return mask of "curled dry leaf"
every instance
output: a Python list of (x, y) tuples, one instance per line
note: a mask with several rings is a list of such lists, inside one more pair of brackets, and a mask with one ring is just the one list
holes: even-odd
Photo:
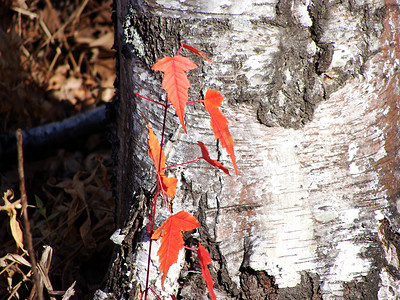
[(76, 281), (74, 281), (70, 287), (69, 287), (65, 293), (62, 298), (62, 300), (67, 300), (71, 298), (75, 293), (74, 287), (76, 283)]
[(23, 242), (23, 233), (17, 220), (17, 213), (16, 209), (20, 209), (21, 207), (21, 200), (18, 200), (14, 202), (9, 201), (9, 200), (13, 200), (14, 196), (14, 194), (12, 190), (8, 190), (4, 193), (3, 197), (4, 205), (0, 206), (0, 210), (2, 210), (6, 211), (10, 218), (10, 226), (12, 235), (18, 247), (24, 251), (25, 253)]
[(22, 265), (24, 265), (28, 267), (31, 267), (31, 264), (22, 256), (17, 254), (7, 253), (4, 257), (0, 258), (0, 267), (5, 267), (8, 265), (7, 261), (11, 261), (12, 263), (16, 263)]

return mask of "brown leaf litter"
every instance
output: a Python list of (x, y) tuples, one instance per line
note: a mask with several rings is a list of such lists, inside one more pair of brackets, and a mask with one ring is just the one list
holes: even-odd
[[(98, 0), (5, 0), (0, 7), (0, 131), (13, 131), (19, 128), (25, 129), (60, 120), (111, 101), (114, 93), (113, 84), (115, 77), (113, 53), (113, 26), (111, 22), (111, 0), (102, 1)], [(48, 297), (52, 299), (79, 299), (90, 296), (101, 284), (107, 270), (113, 247), (109, 238), (114, 230), (113, 219), (114, 202), (111, 191), (111, 162), (109, 145), (105, 141), (104, 133), (91, 135), (87, 140), (81, 140), (67, 149), (59, 149), (36, 161), (26, 162), (24, 166), (34, 247), (37, 254), (40, 277)], [(0, 257), (0, 298), (31, 299), (36, 294), (32, 287), (32, 269), (24, 247), (18, 190), (18, 174), (15, 168), (0, 171), (0, 192), (4, 195), (0, 203)]]

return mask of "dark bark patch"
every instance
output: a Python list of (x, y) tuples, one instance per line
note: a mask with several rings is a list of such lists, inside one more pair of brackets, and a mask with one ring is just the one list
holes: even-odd
[[(395, 261), (400, 261), (400, 234), (394, 230), (386, 217), (385, 219), (381, 220), (381, 224), (379, 228), (379, 235), (382, 247), (386, 252), (391, 252), (392, 260)], [(399, 269), (395, 266), (393, 262), (391, 263), (385, 259), (378, 265), (385, 266), (387, 270), (394, 278), (400, 278), (400, 273)], [(392, 251), (394, 247), (395, 251)], [(378, 257), (376, 255), (372, 257)], [(396, 257), (393, 256), (396, 255)]]
[(278, 299), (278, 287), (275, 283), (273, 277), (269, 275), (264, 271), (255, 271), (249, 267), (243, 268), (240, 276), (240, 280), (242, 292), (242, 299), (261, 300), (265, 299), (269, 299), (273, 300)]
[(315, 300), (322, 299), (322, 296), (319, 284), (320, 284), (320, 280), (318, 275), (306, 272), (301, 275), (301, 282), (296, 286), (291, 288), (287, 288), (279, 289), (279, 296), (277, 299), (295, 300), (300, 299), (306, 299)]
[(380, 282), (380, 278), (379, 273), (385, 262), (384, 258), (382, 256), (382, 250), (378, 247), (370, 248), (365, 255), (373, 258), (374, 262), (373, 261), (374, 268), (364, 277), (352, 280), (352, 281), (343, 283), (344, 291), (343, 295), (343, 299), (348, 300), (354, 300), (358, 299), (373, 300), (378, 299), (378, 293)]
[(209, 231), (210, 230), (206, 225), (206, 209), (207, 211), (206, 202), (206, 195), (203, 195), (200, 199), (199, 204), (199, 208), (197, 216), (196, 216), (202, 226), (199, 229), (200, 238), (201, 242), (208, 250), (213, 261), (213, 268), (210, 269), (212, 277), (215, 282), (215, 287), (219, 289), (223, 290), (229, 295), (236, 297), (238, 297), (240, 292), (236, 284), (232, 280), (227, 269), (227, 263), (225, 258), (219, 248), (219, 244), (212, 240)]
[[(274, 55), (271, 78), (265, 82), (270, 86), (266, 94), (260, 94), (253, 98), (253, 102), (259, 103), (257, 110), (257, 116), (259, 121), (267, 126), (280, 126), (288, 128), (299, 128), (312, 119), (316, 105), (325, 98), (325, 91), (316, 71), (317, 67), (318, 59), (311, 54), (308, 49), (309, 45), (312, 40), (309, 33), (309, 29), (294, 22), (290, 7), (287, 1), (280, 1), (277, 7), (277, 17), (271, 24), (280, 28), (280, 40), (279, 51)], [(254, 24), (262, 21), (253, 21)], [(248, 91), (244, 88), (245, 93)]]
[[(143, 223), (143, 218), (139, 212), (140, 211), (135, 204), (129, 212), (129, 216), (125, 225), (121, 232), (121, 233), (126, 235), (124, 240), (121, 246), (115, 246), (113, 258), (115, 258), (110, 267), (108, 276), (108, 281), (106, 285), (105, 291), (110, 294), (111, 299), (136, 299), (136, 298), (140, 292), (137, 287), (137, 283), (134, 277), (134, 266), (126, 262), (134, 261), (135, 251), (140, 234), (140, 229)], [(143, 199), (139, 200), (137, 201), (143, 201)]]

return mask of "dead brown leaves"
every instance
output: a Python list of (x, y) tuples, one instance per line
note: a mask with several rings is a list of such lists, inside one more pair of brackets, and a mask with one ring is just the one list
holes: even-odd
[[(97, 154), (88, 158), (98, 162), (98, 165), (90, 172), (79, 171), (73, 176), (72, 180), (68, 178), (54, 185), (49, 182), (50, 186), (61, 188), (63, 193), (62, 198), (70, 198), (71, 201), (55, 208), (56, 211), (65, 211), (66, 215), (67, 231), (74, 233), (69, 237), (73, 239), (72, 243), (77, 243), (75, 232), (79, 232), (80, 238), (86, 250), (91, 251), (97, 247), (96, 240), (94, 237), (95, 230), (112, 224), (112, 216), (111, 212), (112, 204), (112, 195), (110, 189), (109, 177), (107, 174), (107, 169), (102, 162), (103, 158)], [(84, 217), (83, 223), (76, 222), (79, 217)], [(90, 207), (97, 207), (105, 210), (91, 210)], [(96, 221), (94, 225), (92, 221), (92, 215)]]
[[(115, 77), (113, 53), (111, 49), (113, 42), (113, 26), (111, 22), (111, 0), (63, 0), (59, 1), (37, 0), (31, 1), (5, 0), (0, 7), (0, 131), (12, 131), (18, 128), (28, 128), (63, 119), (72, 115), (98, 106), (110, 101), (114, 93), (113, 84)], [(100, 135), (94, 135), (80, 150), (60, 150), (56, 156), (44, 158), (39, 162), (25, 162), (28, 199), (30, 204), (29, 213), (35, 250), (37, 254), (41, 280), (50, 298), (63, 294), (66, 300), (74, 293), (80, 298), (98, 288), (107, 269), (113, 245), (109, 238), (113, 230), (113, 211), (114, 203), (110, 189), (110, 169), (111, 161), (108, 150), (98, 150), (103, 144)], [(35, 295), (31, 289), (32, 269), (25, 253), (20, 222), (19, 201), (15, 201), (11, 193), (0, 199), (0, 246), (0, 298), (17, 297), (28, 299)], [(3, 192), (11, 186), (17, 191), (16, 169), (0, 173), (0, 185)]]
[[(113, 221), (113, 213), (114, 201), (112, 196), (110, 179), (111, 175), (110, 168), (111, 161), (108, 154), (90, 154), (85, 157), (78, 152), (70, 153), (61, 150), (56, 162), (53, 157), (41, 162), (56, 177), (50, 177), (42, 187), (42, 193), (30, 198), (30, 203), (36, 203), (35, 207), (31, 205), (29, 217), (31, 221), (35, 249), (39, 255), (38, 261), (40, 277), (45, 289), (51, 297), (64, 294), (74, 281), (78, 282), (73, 289), (78, 296), (82, 296), (82, 289), (90, 290), (98, 288), (107, 268), (113, 245), (109, 238), (114, 230)], [(0, 275), (4, 281), (0, 280), (0, 299), (6, 296), (17, 295), (23, 299), (27, 294), (27, 287), (31, 286), (32, 274), (30, 262), (25, 253), (18, 249), (24, 249), (22, 230), (19, 225), (19, 218), (20, 200), (15, 201), (13, 193), (8, 191), (0, 202), (0, 217), (9, 216), (9, 241), (1, 243), (0, 252)], [(82, 283), (83, 273), (93, 280), (85, 279)], [(26, 169), (29, 174), (31, 167), (28, 163)], [(28, 186), (28, 192), (33, 188)]]
[[(8, 285), (9, 299), (13, 297), (19, 300), (20, 296), (19, 291), (22, 285), (27, 284), (31, 281), (32, 273), (32, 268), (31, 263), (22, 255), (9, 253), (0, 258), (0, 275), (5, 272), (7, 275), (7, 281)], [(56, 300), (56, 295), (62, 295), (64, 300), (69, 299), (75, 292), (74, 287), (76, 283), (74, 281), (67, 291), (58, 291), (54, 290), (49, 276), (53, 250), (51, 246), (45, 246), (40, 259), (37, 265), (39, 270), (40, 283), (39, 287), (44, 285), (51, 300)], [(13, 284), (13, 278), (18, 276), (22, 278), (15, 284)], [(31, 299), (35, 293), (31, 293)]]
[(11, 18), (4, 19), (0, 28), (0, 104), (0, 130), (14, 130), (18, 127), (24, 128), (36, 126), (48, 122), (57, 121), (73, 114), (93, 107), (105, 102), (110, 101), (113, 95), (113, 83), (115, 76), (113, 53), (111, 49), (113, 42), (113, 33), (111, 23), (111, 0), (103, 1), (62, 1), (54, 2), (58, 7), (53, 6), (51, 1), (43, 0), (31, 1), (7, 0), (5, 7), (0, 8), (0, 15), (11, 15)]

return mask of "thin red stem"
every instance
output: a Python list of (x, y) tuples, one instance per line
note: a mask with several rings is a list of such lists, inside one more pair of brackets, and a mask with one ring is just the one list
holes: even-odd
[(167, 200), (167, 198), (165, 194), (166, 193), (162, 193), (162, 194), (164, 201), (164, 202), (170, 213), (172, 216), (172, 211), (169, 204)]
[[(161, 141), (160, 146), (159, 161), (158, 170), (162, 169), (161, 168), (161, 161), (162, 153), (163, 149), (164, 137), (166, 122), (167, 109), (168, 109), (167, 103), (165, 105), (164, 103), (165, 110), (164, 110), (163, 127), (162, 125)], [(167, 101), (166, 99), (166, 103)]]
[(151, 236), (154, 230), (154, 217), (153, 217), (155, 213), (157, 200), (157, 197), (159, 193), (159, 191), (158, 189), (153, 199), (150, 212), (150, 216), (148, 228), (148, 232)]
[(204, 102), (204, 100), (202, 99), (200, 100), (198, 100), (186, 102), (186, 104), (191, 104), (201, 102), (205, 103)]
[(147, 297), (149, 285), (149, 275), (150, 269), (151, 255), (152, 241), (151, 237), (153, 233), (154, 225), (154, 219), (156, 209), (157, 197), (159, 193), (158, 189), (153, 199), (151, 208), (150, 213), (150, 218), (149, 223), (148, 230), (150, 237), (149, 246), (149, 250), (147, 266), (146, 282), (145, 291), (144, 289), (145, 300), (147, 300)]
[[(149, 275), (150, 271), (151, 253), (152, 241), (151, 236), (153, 232), (154, 221), (155, 217), (156, 209), (156, 198), (158, 194), (157, 192), (156, 195), (153, 201), (154, 202), (154, 206), (151, 212), (151, 224), (152, 222), (151, 229), (149, 246), (149, 250), (147, 266), (146, 282), (145, 291), (145, 300), (147, 300), (148, 291), (149, 287)], [(164, 136), (166, 124), (166, 119), (168, 107), (167, 103), (167, 99), (166, 98), (166, 103), (161, 105), (165, 106), (164, 107), (164, 113), (162, 130), (161, 137), (160, 149), (158, 166), (158, 170), (162, 169), (161, 168), (161, 160), (163, 148)], [(164, 193), (161, 180), (161, 176), (157, 172), (157, 181), (159, 182), (159, 186), (161, 191), (163, 195), (163, 197), (165, 197), (165, 193)], [(171, 214), (172, 214), (171, 209), (170, 211), (169, 207), (167, 202), (167, 206)]]
[(164, 201), (171, 215), (172, 215), (172, 212), (169, 206), (168, 202), (166, 198), (166, 194), (163, 188), (162, 183), (161, 176), (158, 172), (157, 176), (160, 187), (161, 185), (161, 190)]
[[(162, 169), (161, 168), (161, 160), (163, 147), (164, 141), (164, 137), (166, 122), (167, 110), (168, 108), (167, 101), (166, 99), (164, 114), (162, 131), (161, 138), (160, 150), (159, 159), (159, 163), (158, 170)], [(172, 212), (169, 206), (165, 196), (165, 192), (163, 189), (161, 178), (161, 177), (158, 173), (157, 177), (158, 177), (159, 184), (164, 200), (169, 211), (172, 216)]]
[(175, 167), (188, 164), (193, 163), (202, 158), (203, 157), (199, 157), (195, 159), (190, 161), (178, 164), (168, 166), (163, 168), (163, 170), (166, 169)]
[(162, 300), (162, 299), (150, 286), (149, 288), (158, 299)]
[(165, 104), (158, 102), (143, 96), (135, 92), (134, 94), (146, 100), (162, 106), (165, 107)]
[(187, 250), (198, 251), (198, 249), (192, 248), (184, 245), (184, 248), (189, 249)]
[(176, 55), (179, 55), (181, 51), (183, 48), (183, 46), (181, 46), (178, 51)]
[[(161, 300), (162, 300), (160, 296), (150, 287), (149, 286), (148, 290), (151, 290), (156, 297)], [(142, 299), (144, 294), (146, 293), (144, 292), (148, 292), (146, 290), (142, 292), (141, 295), (140, 300)]]
[(150, 269), (151, 255), (152, 241), (154, 240), (150, 239), (149, 244), (149, 250), (147, 266), (146, 282), (145, 293), (145, 300), (147, 300), (148, 291), (149, 285), (149, 275)]

